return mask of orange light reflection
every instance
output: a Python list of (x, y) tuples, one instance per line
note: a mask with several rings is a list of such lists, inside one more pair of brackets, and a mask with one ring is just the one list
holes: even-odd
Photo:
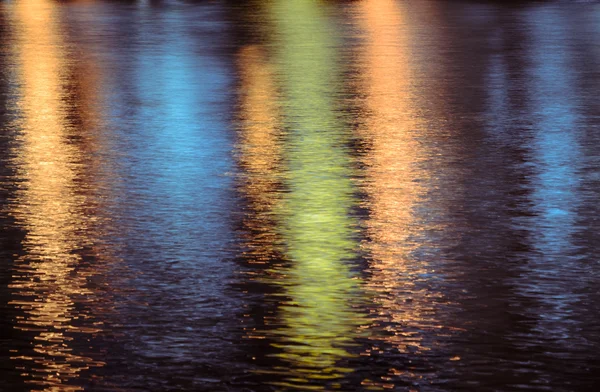
[[(369, 147), (364, 159), (367, 173), (364, 188), (367, 194), (370, 217), (367, 223), (367, 232), (371, 241), (366, 244), (373, 258), (370, 268), (372, 274), (367, 286), (375, 293), (378, 311), (375, 318), (385, 325), (388, 333), (384, 336), (375, 335), (374, 339), (383, 339), (402, 352), (418, 352), (429, 349), (422, 342), (422, 331), (432, 326), (431, 301), (424, 289), (418, 287), (420, 276), (427, 272), (411, 254), (419, 246), (414, 238), (428, 228), (419, 219), (416, 209), (427, 191), (428, 172), (420, 167), (427, 154), (420, 142), (418, 132), (423, 126), (423, 121), (414, 103), (415, 93), (411, 85), (414, 70), (411, 64), (409, 39), (406, 35), (406, 21), (394, 0), (367, 0), (359, 3), (359, 24), (365, 33), (365, 44), (361, 58), (363, 81), (361, 88), (366, 94), (366, 118), (359, 132)], [(378, 350), (377, 344), (365, 354)]]
[[(243, 222), (247, 231), (245, 244), (249, 248), (243, 258), (248, 265), (259, 268), (247, 270), (245, 278), (251, 282), (271, 284), (277, 274), (274, 270), (280, 239), (276, 231), (278, 223), (274, 213), (281, 201), (278, 191), (281, 180), (281, 127), (279, 121), (279, 110), (275, 101), (276, 91), (272, 70), (262, 47), (257, 45), (249, 45), (240, 50), (238, 61), (240, 76), (240, 139), (237, 145), (240, 164), (243, 170), (242, 190), (247, 199), (249, 211)], [(248, 327), (244, 336), (249, 339), (266, 339), (265, 332), (253, 327)], [(274, 315), (269, 316), (265, 315), (262, 321), (265, 326), (273, 322)], [(255, 315), (245, 314), (249, 319)]]
[(272, 72), (261, 47), (253, 45), (242, 49), (239, 56), (241, 91), (241, 126), (240, 139), (238, 146), (240, 163), (244, 170), (244, 194), (248, 197), (253, 216), (245, 222), (251, 230), (262, 233), (258, 241), (255, 237), (250, 245), (252, 256), (248, 260), (252, 263), (265, 263), (273, 252), (272, 247), (275, 242), (275, 234), (273, 216), (273, 210), (278, 200), (276, 196), (280, 180), (281, 169), (280, 165), (281, 155), (280, 126), (278, 118), (278, 109), (275, 102), (276, 90), (274, 85)]
[[(22, 311), (24, 316), (16, 320), (16, 329), (35, 333), (32, 343), (33, 352), (26, 355), (19, 351), (11, 358), (17, 362), (27, 383), (34, 384), (33, 390), (54, 391), (77, 391), (82, 389), (67, 382), (76, 379), (82, 371), (91, 367), (103, 366), (103, 362), (76, 353), (71, 343), (78, 334), (93, 335), (101, 331), (101, 323), (92, 323), (90, 313), (75, 306), (82, 299), (92, 294), (87, 285), (91, 272), (80, 266), (81, 257), (76, 253), (84, 247), (92, 246), (92, 239), (84, 235), (94, 222), (86, 218), (85, 205), (86, 197), (81, 191), (82, 150), (69, 139), (74, 124), (69, 124), (65, 87), (72, 64), (67, 61), (66, 44), (59, 25), (57, 4), (47, 0), (16, 1), (11, 7), (14, 28), (18, 37), (14, 49), (19, 60), (17, 71), (20, 84), (19, 108), (22, 119), (17, 125), (21, 129), (18, 156), (13, 160), (23, 184), (17, 193), (12, 214), (27, 233), (22, 243), (25, 254), (16, 260), (12, 283), (13, 297), (11, 304)], [(91, 110), (90, 106), (81, 109)]]

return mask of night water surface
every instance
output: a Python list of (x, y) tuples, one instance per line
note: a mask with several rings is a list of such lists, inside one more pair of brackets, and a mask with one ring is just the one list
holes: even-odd
[(525, 2), (361, 0), (135, 1), (0, 0), (0, 390), (61, 392), (276, 391), (600, 391), (600, 4), (591, 1)]

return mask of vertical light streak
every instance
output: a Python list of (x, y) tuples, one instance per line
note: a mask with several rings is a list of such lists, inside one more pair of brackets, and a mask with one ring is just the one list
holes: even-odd
[(528, 77), (531, 107), (534, 118), (531, 154), (534, 170), (532, 199), (535, 212), (528, 225), (533, 234), (534, 246), (540, 256), (529, 263), (536, 278), (524, 283), (525, 291), (540, 300), (542, 308), (538, 327), (547, 337), (562, 341), (577, 328), (569, 316), (575, 304), (580, 300), (577, 290), (584, 268), (575, 257), (569, 257), (576, 247), (572, 239), (578, 230), (578, 210), (584, 199), (581, 190), (585, 162), (581, 149), (581, 117), (577, 107), (577, 83), (570, 53), (572, 43), (568, 38), (571, 31), (569, 24), (552, 8), (542, 8), (536, 12), (532, 12), (524, 21), (527, 25), (531, 40), (529, 51), (531, 68)]
[(243, 48), (239, 57), (240, 76), (242, 88), (241, 103), (241, 137), (238, 146), (240, 154), (240, 162), (244, 170), (244, 192), (250, 203), (250, 207), (254, 213), (253, 219), (246, 222), (251, 225), (250, 229), (262, 233), (260, 240), (252, 242), (252, 246), (257, 248), (251, 250), (250, 262), (264, 264), (272, 252), (271, 248), (274, 244), (273, 215), (280, 198), (277, 191), (281, 178), (281, 156), (282, 152), (281, 137), (280, 111), (276, 102), (277, 92), (274, 84), (272, 67), (267, 60), (264, 51), (260, 46), (255, 45)]
[(336, 59), (338, 42), (334, 39), (326, 12), (326, 5), (312, 0), (276, 0), (270, 6), (270, 14), (279, 38), (275, 45), (275, 67), (282, 93), (282, 107), (283, 123), (286, 130), (283, 152), (286, 169), (283, 181), (287, 189), (278, 212), (281, 233), (285, 246), (284, 254), (289, 261), (289, 267), (279, 271), (284, 292), (279, 317), (282, 326), (275, 331), (275, 346), (282, 350), (277, 356), (288, 363), (282, 386), (301, 389), (322, 389), (349, 370), (339, 366), (338, 361), (349, 356), (348, 346), (352, 344), (360, 319), (352, 305), (357, 300), (358, 286), (348, 265), (358, 244), (352, 238), (355, 223), (349, 216), (353, 204), (350, 159), (344, 145), (347, 135), (344, 124), (337, 117), (334, 97), (340, 87), (340, 69)]
[[(241, 173), (240, 188), (247, 202), (248, 209), (242, 221), (245, 231), (244, 237), (245, 251), (242, 257), (245, 263), (243, 278), (250, 286), (258, 284), (262, 290), (257, 290), (262, 294), (265, 287), (272, 288), (278, 275), (273, 273), (281, 262), (281, 239), (277, 229), (280, 222), (275, 215), (276, 209), (281, 208), (282, 140), (280, 111), (277, 101), (277, 94), (272, 65), (268, 60), (264, 46), (259, 45), (248, 45), (241, 49), (238, 56), (239, 82), (240, 91), (239, 104), (239, 138), (236, 146)], [(254, 339), (258, 352), (263, 351), (263, 344), (267, 344), (265, 328), (273, 323), (273, 305), (277, 307), (277, 298), (264, 297), (269, 299), (266, 303), (260, 302), (256, 305), (261, 308), (251, 307), (244, 315), (244, 339)]]
[(18, 38), (14, 49), (19, 60), (17, 73), (20, 87), (19, 108), (22, 120), (18, 125), (21, 131), (18, 154), (14, 161), (18, 175), (22, 181), (12, 212), (27, 233), (22, 243), (25, 253), (16, 262), (12, 285), (14, 299), (11, 304), (22, 311), (23, 316), (16, 320), (16, 328), (34, 333), (32, 353), (17, 350), (13, 359), (23, 364), (22, 369), (26, 382), (34, 384), (34, 390), (55, 391), (75, 391), (81, 389), (66, 383), (78, 377), (80, 372), (92, 366), (102, 366), (102, 363), (76, 353), (71, 344), (77, 334), (94, 334), (100, 331), (89, 319), (90, 315), (81, 309), (76, 309), (76, 302), (92, 294), (85, 284), (90, 272), (77, 266), (82, 261), (77, 251), (91, 244), (91, 240), (84, 235), (89, 225), (84, 216), (84, 194), (76, 190), (84, 185), (78, 183), (83, 158), (76, 144), (69, 141), (70, 131), (64, 99), (69, 67), (65, 50), (66, 44), (57, 21), (58, 15), (55, 3), (46, 0), (16, 1), (11, 9)]
[(366, 179), (364, 186), (367, 195), (370, 217), (367, 223), (367, 232), (371, 241), (366, 244), (372, 256), (371, 277), (367, 286), (375, 293), (378, 310), (376, 318), (388, 330), (383, 339), (405, 353), (410, 346), (419, 350), (427, 350), (421, 344), (423, 330), (431, 325), (431, 305), (424, 288), (417, 286), (427, 271), (411, 253), (418, 248), (415, 237), (427, 229), (419, 219), (416, 209), (427, 191), (426, 185), (428, 173), (420, 167), (427, 153), (419, 141), (417, 132), (424, 124), (414, 104), (415, 94), (411, 85), (413, 74), (410, 57), (410, 44), (406, 35), (406, 22), (394, 0), (367, 0), (360, 3), (358, 10), (359, 25), (365, 33), (361, 64), (364, 75), (362, 89), (365, 93), (365, 118), (359, 135), (367, 142), (369, 149), (365, 155)]

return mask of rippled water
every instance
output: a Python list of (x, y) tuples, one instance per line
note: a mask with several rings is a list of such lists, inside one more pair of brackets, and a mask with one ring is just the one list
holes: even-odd
[(498, 2), (373, 0), (120, 1), (3, 0), (0, 9), (0, 391), (259, 391), (308, 390), (489, 391), (528, 390), (573, 391), (600, 390), (600, 103), (600, 4), (593, 2)]

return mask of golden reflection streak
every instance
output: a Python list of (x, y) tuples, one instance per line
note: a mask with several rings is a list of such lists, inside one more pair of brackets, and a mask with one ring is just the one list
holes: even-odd
[(427, 350), (421, 344), (421, 331), (429, 326), (432, 320), (427, 308), (431, 308), (426, 293), (415, 284), (426, 271), (410, 254), (419, 246), (413, 241), (415, 236), (427, 229), (422, 222), (418, 222), (415, 209), (427, 190), (423, 184), (429, 174), (418, 166), (427, 157), (419, 141), (417, 131), (423, 125), (417, 108), (413, 105), (414, 93), (411, 86), (413, 70), (410, 63), (410, 45), (404, 31), (406, 23), (394, 0), (366, 0), (361, 2), (358, 9), (359, 24), (365, 33), (365, 44), (362, 55), (363, 82), (362, 89), (366, 94), (366, 118), (359, 133), (371, 148), (365, 156), (366, 176), (365, 189), (369, 202), (370, 217), (367, 223), (368, 236), (372, 239), (367, 245), (373, 259), (370, 268), (372, 274), (367, 286), (376, 293), (378, 312), (376, 316), (389, 332), (383, 339), (403, 352), (407, 352), (409, 346), (418, 350)]
[[(22, 184), (16, 198), (13, 213), (27, 233), (22, 243), (26, 254), (17, 260), (11, 288), (15, 298), (10, 303), (23, 311), (23, 316), (16, 321), (16, 329), (34, 332), (33, 354), (14, 355), (13, 359), (27, 365), (21, 367), (27, 382), (44, 391), (76, 391), (82, 389), (65, 383), (77, 377), (81, 371), (92, 366), (102, 366), (101, 362), (76, 354), (70, 345), (75, 333), (93, 334), (99, 332), (99, 328), (76, 326), (90, 315), (75, 306), (78, 299), (92, 294), (86, 286), (86, 273), (77, 269), (81, 259), (75, 252), (91, 243), (84, 235), (88, 226), (83, 205), (86, 196), (77, 192), (81, 161), (85, 160), (75, 144), (69, 141), (65, 85), (70, 64), (66, 61), (65, 44), (57, 20), (57, 9), (53, 2), (46, 0), (16, 1), (12, 6), (15, 28), (18, 37), (15, 47), (19, 60), (20, 98), (19, 107), (23, 116), (18, 154), (14, 161)], [(86, 325), (95, 325), (88, 320)]]
[(264, 264), (271, 259), (275, 238), (273, 210), (278, 202), (277, 189), (280, 182), (281, 138), (278, 108), (275, 102), (276, 93), (271, 66), (266, 60), (264, 50), (258, 45), (243, 47), (239, 55), (240, 81), (242, 86), (240, 111), (241, 115), (241, 137), (237, 147), (240, 154), (240, 163), (244, 170), (244, 192), (249, 200), (250, 207), (253, 213), (252, 218), (245, 221), (251, 230), (261, 233), (260, 238), (251, 239), (251, 251), (248, 260), (252, 263)]
[[(281, 254), (280, 244), (282, 240), (276, 229), (279, 222), (274, 213), (281, 205), (281, 194), (278, 190), (281, 184), (281, 159), (282, 153), (280, 111), (276, 99), (277, 95), (272, 67), (267, 58), (264, 48), (259, 45), (250, 45), (241, 49), (237, 59), (240, 78), (240, 97), (239, 118), (240, 122), (239, 139), (237, 146), (239, 162), (243, 170), (242, 190), (247, 199), (249, 210), (243, 221), (246, 232), (245, 244), (248, 248), (243, 257), (249, 268), (244, 278), (251, 282), (273, 285), (278, 276), (272, 273)], [(259, 328), (249, 326), (245, 328), (245, 338), (262, 340), (266, 338), (265, 333), (259, 326), (267, 326), (274, 321), (273, 311), (268, 311), (258, 323)], [(249, 318), (256, 316), (252, 314), (244, 314)]]

